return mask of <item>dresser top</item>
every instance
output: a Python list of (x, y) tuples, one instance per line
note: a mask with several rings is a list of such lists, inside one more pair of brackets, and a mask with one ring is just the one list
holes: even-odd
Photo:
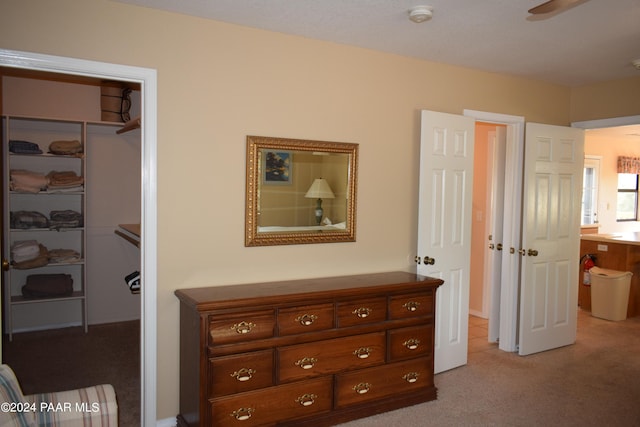
[(418, 291), (431, 287), (435, 288), (444, 282), (440, 279), (418, 275), (414, 273), (398, 271), (394, 272), (377, 273), (269, 282), (184, 289), (175, 290), (175, 295), (185, 304), (200, 311), (230, 308), (259, 304), (292, 303), (312, 298), (343, 298), (363, 296), (367, 294), (378, 292), (390, 292), (394, 293)]

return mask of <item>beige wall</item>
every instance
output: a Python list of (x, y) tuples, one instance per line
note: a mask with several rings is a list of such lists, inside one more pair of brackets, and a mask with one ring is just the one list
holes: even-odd
[(640, 75), (636, 77), (611, 81), (575, 88), (571, 92), (571, 111), (570, 113), (571, 121), (582, 121), (629, 116), (640, 115)]
[[(416, 243), (419, 152), (419, 109), (428, 109), (461, 114), (464, 108), (523, 116), (529, 121), (565, 125), (582, 117), (570, 115), (571, 89), (563, 87), (258, 30), (101, 0), (4, 0), (0, 17), (0, 48), (36, 52), (158, 69), (158, 368), (158, 418), (173, 417), (178, 410), (178, 306), (174, 289), (269, 280), (413, 268)], [(244, 248), (245, 139), (248, 134), (360, 143), (357, 242), (326, 245)], [(387, 188), (384, 199), (380, 197), (380, 188)]]

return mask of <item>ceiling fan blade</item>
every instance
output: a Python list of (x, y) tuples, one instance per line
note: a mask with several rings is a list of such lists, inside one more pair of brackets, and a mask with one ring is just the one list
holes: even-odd
[(568, 6), (580, 0), (550, 0), (548, 1), (528, 10), (529, 13), (534, 14), (544, 14), (549, 13)]

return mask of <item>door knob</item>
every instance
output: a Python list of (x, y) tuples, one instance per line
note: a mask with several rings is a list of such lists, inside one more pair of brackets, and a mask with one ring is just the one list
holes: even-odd
[(500, 242), (499, 244), (497, 244), (496, 248), (499, 252), (500, 251), (503, 249), (503, 246)]
[(538, 252), (537, 250), (529, 249), (527, 253), (530, 256), (538, 256)]
[(435, 260), (436, 259), (425, 256), (424, 259), (423, 263), (429, 265), (433, 265), (435, 264)]
[(3, 259), (2, 262), (2, 270), (4, 271), (8, 271), (10, 266), (10, 264), (7, 259)]
[(415, 257), (414, 261), (418, 264), (422, 263), (421, 262), (421, 260), (420, 256), (415, 256)]

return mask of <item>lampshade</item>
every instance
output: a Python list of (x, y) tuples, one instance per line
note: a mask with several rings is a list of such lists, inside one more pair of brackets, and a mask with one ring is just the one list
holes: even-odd
[(322, 178), (316, 178), (305, 195), (305, 198), (320, 198), (331, 199), (335, 198), (334, 194), (326, 180)]

